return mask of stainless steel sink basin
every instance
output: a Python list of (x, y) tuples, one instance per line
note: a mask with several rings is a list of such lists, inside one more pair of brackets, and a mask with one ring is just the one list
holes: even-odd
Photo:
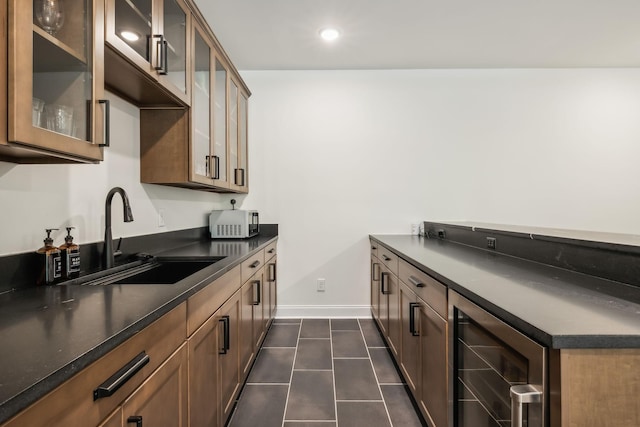
[(114, 271), (106, 271), (78, 281), (77, 284), (94, 286), (98, 285), (125, 284), (174, 284), (203, 269), (225, 258), (223, 257), (178, 257), (172, 258), (166, 257), (152, 258), (146, 262), (139, 262), (133, 263), (129, 266), (122, 266)]

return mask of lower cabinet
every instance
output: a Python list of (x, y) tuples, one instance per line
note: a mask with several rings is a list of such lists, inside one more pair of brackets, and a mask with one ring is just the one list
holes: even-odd
[(221, 307), (214, 317), (220, 324), (218, 359), (218, 374), (220, 386), (220, 415), (221, 413), (220, 425), (223, 425), (228, 418), (234, 406), (234, 402), (237, 394), (241, 386), (240, 368), (239, 364), (240, 350), (240, 324), (241, 320), (240, 303), (240, 292), (238, 291)]

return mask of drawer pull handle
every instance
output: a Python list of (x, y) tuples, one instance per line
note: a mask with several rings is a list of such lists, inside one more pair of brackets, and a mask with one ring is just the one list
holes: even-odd
[(385, 255), (383, 255), (383, 260), (386, 261), (391, 261), (392, 259)]
[(510, 390), (511, 406), (511, 425), (514, 427), (523, 427), (523, 404), (538, 403), (542, 401), (542, 392), (535, 386), (528, 384), (523, 385), (519, 385), (511, 386)]
[(260, 265), (260, 261), (258, 260), (254, 261), (252, 264), (251, 263), (249, 267), (252, 268), (256, 268)]
[(423, 283), (417, 278), (413, 276), (410, 276), (409, 278), (409, 282), (415, 286), (420, 288), (425, 287), (424, 283)]
[(415, 313), (415, 309), (420, 307), (420, 303), (410, 303), (409, 308), (409, 326), (410, 332), (412, 336), (420, 336), (419, 331), (416, 330)]
[(253, 288), (254, 298), (253, 305), (260, 305), (261, 301), (261, 284), (260, 280), (257, 280), (253, 282)]
[(387, 272), (382, 272), (381, 277), (381, 292), (383, 295), (387, 295), (391, 293), (388, 288), (389, 273)]
[(131, 416), (127, 418), (127, 424), (134, 423), (135, 423), (136, 427), (143, 427), (143, 420), (142, 416)]
[(98, 387), (93, 391), (93, 399), (94, 401), (104, 397), (108, 397), (112, 395), (132, 377), (146, 365), (150, 361), (150, 357), (143, 351)]
[(377, 247), (375, 246), (371, 246), (372, 251), (373, 250), (377, 250)]
[(218, 321), (223, 323), (223, 347), (219, 350), (219, 354), (226, 354), (230, 348), (230, 318), (228, 315), (222, 316), (222, 318)]
[(269, 274), (268, 281), (273, 282), (277, 281), (276, 280), (276, 264), (274, 263), (270, 263), (269, 266)]
[(275, 248), (273, 248), (269, 250), (268, 253), (270, 253), (270, 254), (275, 252)]
[(105, 105), (104, 116), (104, 142), (98, 146), (105, 147), (110, 147), (110, 101), (107, 99), (101, 99), (97, 102)]

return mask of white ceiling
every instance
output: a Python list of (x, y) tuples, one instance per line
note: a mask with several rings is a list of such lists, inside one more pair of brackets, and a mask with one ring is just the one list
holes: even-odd
[[(640, 67), (640, 0), (196, 0), (197, 4), (237, 68), (243, 70), (472, 68), (569, 67)], [(321, 41), (317, 31), (324, 26), (337, 26), (344, 35), (332, 44)]]

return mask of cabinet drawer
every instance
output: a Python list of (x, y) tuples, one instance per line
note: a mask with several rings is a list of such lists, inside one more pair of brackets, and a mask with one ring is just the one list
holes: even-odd
[(378, 243), (377, 243), (372, 240), (370, 240), (370, 242), (371, 256), (376, 257), (378, 257)]
[(398, 275), (398, 265), (399, 257), (385, 247), (381, 245), (377, 245), (378, 258), (393, 274)]
[(264, 264), (265, 260), (265, 253), (263, 249), (241, 263), (241, 275), (243, 284), (257, 272), (261, 269)]
[[(43, 427), (78, 425), (97, 425), (104, 419), (128, 396), (139, 386), (183, 343), (186, 337), (186, 303), (183, 303), (132, 337), (61, 385), (12, 419), (2, 427), (16, 427), (20, 426)], [(119, 387), (111, 396), (99, 398), (94, 401), (94, 390), (108, 382), (115, 373), (132, 362), (132, 361), (144, 351), (150, 360)]]
[(265, 262), (270, 260), (272, 258), (277, 255), (277, 241), (270, 244), (264, 249), (265, 253)]
[(187, 302), (187, 335), (190, 336), (228, 299), (241, 287), (240, 266), (237, 266), (188, 299)]
[(437, 281), (425, 273), (404, 260), (400, 260), (399, 265), (399, 279), (407, 285), (422, 299), (426, 302), (441, 316), (447, 320), (447, 293), (446, 286)]

